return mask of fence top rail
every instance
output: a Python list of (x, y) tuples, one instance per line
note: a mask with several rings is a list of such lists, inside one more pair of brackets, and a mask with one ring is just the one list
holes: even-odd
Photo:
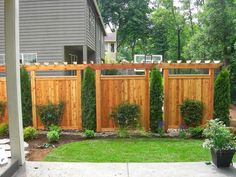
[[(83, 70), (87, 67), (91, 67), (95, 70), (118, 69), (151, 69), (155, 67), (156, 67), (164, 69), (214, 69), (218, 68), (223, 65), (221, 64), (223, 63), (198, 63), (200, 64), (194, 63), (144, 63), (140, 64), (129, 63), (125, 64), (43, 64), (37, 65), (39, 64), (26, 65), (22, 65), (23, 68), (23, 66), (29, 71), (58, 71), (62, 70), (66, 71), (71, 70)], [(4, 72), (5, 70), (5, 65), (0, 65), (0, 72)]]

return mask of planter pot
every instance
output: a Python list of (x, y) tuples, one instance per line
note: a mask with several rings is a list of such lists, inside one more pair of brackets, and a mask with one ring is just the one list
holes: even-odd
[(224, 167), (229, 167), (232, 162), (233, 157), (235, 153), (235, 150), (219, 150), (211, 149), (212, 160), (213, 162), (217, 167), (217, 168)]

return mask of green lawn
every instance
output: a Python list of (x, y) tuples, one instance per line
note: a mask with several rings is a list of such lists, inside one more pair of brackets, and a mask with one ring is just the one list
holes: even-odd
[[(63, 145), (54, 150), (45, 157), (45, 161), (77, 162), (184, 162), (207, 161), (211, 161), (209, 150), (202, 148), (202, 141), (200, 140), (167, 139), (145, 138), (139, 138), (137, 139), (124, 139), (102, 140), (89, 140), (77, 142), (72, 143)], [(236, 161), (236, 156), (233, 160)]]

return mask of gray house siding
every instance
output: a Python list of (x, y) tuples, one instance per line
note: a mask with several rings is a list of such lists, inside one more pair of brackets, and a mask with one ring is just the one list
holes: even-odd
[[(98, 41), (98, 34), (100, 34), (102, 40), (104, 33), (104, 29), (98, 15), (99, 14), (94, 4), (95, 0), (38, 0), (40, 1), (32, 0), (20, 0), (20, 53), (37, 53), (37, 62), (59, 62), (66, 61), (70, 62), (71, 60), (70, 55), (76, 55), (78, 63), (82, 63), (84, 57), (83, 54), (83, 46), (87, 46), (87, 55), (88, 61), (93, 60), (99, 62), (104, 54), (104, 51), (101, 51), (101, 42)], [(0, 0), (0, 54), (5, 54), (4, 45), (4, 0)], [(90, 19), (91, 13), (94, 18), (94, 27), (91, 28)], [(100, 30), (99, 32), (95, 30)]]
[(5, 46), (4, 33), (4, 1), (2, 0), (0, 0), (0, 54), (4, 54), (5, 53), (4, 44)]
[(68, 46), (85, 45), (85, 34), (84, 30), (85, 22), (85, 13), (84, 0), (42, 0), (38, 1), (32, 0), (20, 0), (20, 48), (22, 53), (30, 53), (37, 52), (38, 60), (43, 62), (48, 61), (64, 61), (64, 46)]

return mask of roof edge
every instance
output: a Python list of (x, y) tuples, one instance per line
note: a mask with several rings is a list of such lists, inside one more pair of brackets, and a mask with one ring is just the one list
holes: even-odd
[(100, 11), (96, 0), (92, 0), (92, 2), (93, 2), (99, 16), (99, 19), (101, 23), (103, 28), (103, 33), (104, 31), (106, 37), (107, 34), (105, 29), (105, 25), (102, 17)]

